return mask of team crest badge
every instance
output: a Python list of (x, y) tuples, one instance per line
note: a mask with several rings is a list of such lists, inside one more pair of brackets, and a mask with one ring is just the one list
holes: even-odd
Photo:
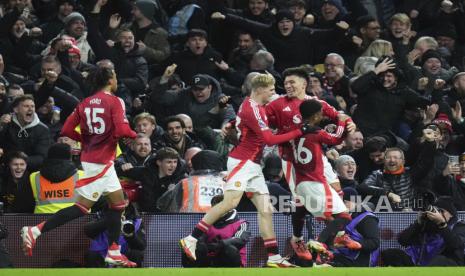
[(235, 183), (235, 187), (239, 188), (241, 186), (241, 182), (240, 181), (236, 181)]
[(92, 195), (92, 196), (94, 199), (98, 198), (98, 194), (99, 196), (98, 192), (94, 192)]

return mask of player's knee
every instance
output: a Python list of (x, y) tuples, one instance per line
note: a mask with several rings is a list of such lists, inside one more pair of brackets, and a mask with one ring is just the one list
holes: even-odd
[(113, 203), (109, 203), (109, 209), (117, 211), (122, 211), (126, 208), (127, 204), (127, 202), (125, 201), (120, 201), (122, 202)]

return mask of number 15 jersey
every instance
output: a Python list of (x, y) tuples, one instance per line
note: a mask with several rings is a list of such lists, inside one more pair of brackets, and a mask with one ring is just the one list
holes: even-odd
[[(61, 136), (66, 136), (81, 142), (82, 151), (81, 152), (81, 161), (100, 164), (106, 164), (115, 159), (117, 143), (119, 138), (126, 137), (135, 138), (136, 134), (130, 127), (125, 115), (124, 101), (108, 92), (100, 91), (95, 94), (85, 99), (79, 104), (71, 115), (67, 119), (61, 132)], [(80, 134), (74, 129), (79, 125), (80, 127)]]

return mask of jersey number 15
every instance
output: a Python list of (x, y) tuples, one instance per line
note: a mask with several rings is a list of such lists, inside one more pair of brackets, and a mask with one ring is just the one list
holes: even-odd
[(102, 117), (98, 116), (104, 113), (104, 108), (88, 108), (88, 107), (84, 109), (84, 112), (86, 116), (86, 123), (90, 134), (101, 134), (105, 132), (105, 122)]

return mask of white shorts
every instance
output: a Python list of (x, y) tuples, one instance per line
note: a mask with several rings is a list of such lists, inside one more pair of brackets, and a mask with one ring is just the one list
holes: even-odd
[[(87, 199), (95, 202), (103, 195), (122, 189), (114, 167), (113, 162), (104, 174), (87, 184), (75, 189), (78, 194)], [(105, 164), (98, 164), (94, 163), (82, 162), (82, 166), (84, 171), (84, 176), (80, 181), (84, 180), (84, 181), (88, 178), (92, 178), (102, 173), (106, 166)]]
[(327, 183), (332, 184), (337, 182), (338, 184), (339, 182), (339, 180), (337, 175), (334, 171), (332, 166), (328, 160), (329, 159), (325, 156), (327, 155), (323, 155), (324, 173), (325, 178)]
[(333, 188), (329, 184), (325, 184), (318, 182), (308, 181), (304, 181), (299, 183), (296, 188), (296, 193), (299, 200), (305, 207), (313, 216), (322, 218), (326, 218), (332, 215), (342, 213), (348, 211), (343, 201)]
[[(296, 196), (295, 189), (296, 184), (295, 181), (296, 181), (295, 170), (293, 163), (290, 161), (282, 160), (282, 168), (286, 181), (288, 184), (291, 192), (294, 197)], [(334, 171), (330, 163), (325, 155), (323, 155), (324, 173), (325, 178), (327, 182), (327, 183), (331, 184), (339, 181), (337, 174)]]
[(228, 175), (226, 183), (224, 189), (226, 191), (231, 190), (249, 192), (261, 194), (269, 194), (268, 188), (265, 181), (261, 166), (258, 164), (249, 160), (241, 160), (229, 157), (227, 163)]

